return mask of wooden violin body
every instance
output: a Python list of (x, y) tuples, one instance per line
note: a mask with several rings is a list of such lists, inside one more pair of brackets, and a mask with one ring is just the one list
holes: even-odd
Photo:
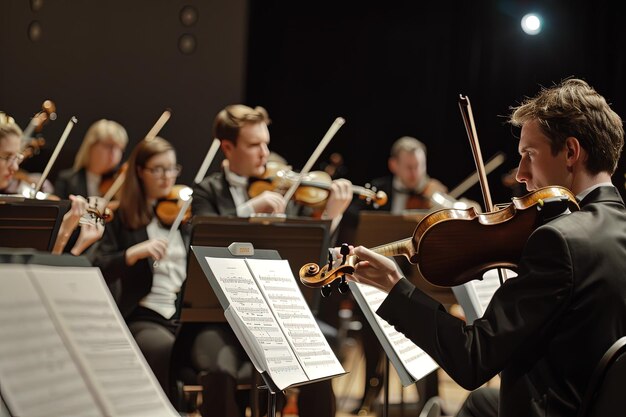
[[(301, 179), (299, 178), (300, 174), (292, 171), (288, 166), (278, 163), (268, 162), (263, 178), (251, 179), (248, 190), (248, 193), (251, 198), (255, 197), (265, 191), (274, 191), (283, 194), (296, 182), (300, 179), (300, 184), (295, 192), (293, 198), (297, 203), (312, 207), (322, 207), (326, 202), (329, 196), (332, 182), (332, 178), (326, 171), (314, 171), (304, 174)], [(382, 191), (376, 192), (370, 189), (352, 185), (353, 193), (369, 203), (372, 202), (378, 205), (384, 205), (387, 201), (387, 195)]]
[[(474, 279), (482, 279), (482, 275), (488, 270), (498, 268), (515, 269), (527, 240), (531, 233), (546, 220), (568, 210), (573, 211), (579, 209), (575, 197), (570, 191), (562, 187), (554, 186), (539, 189), (522, 197), (512, 199), (512, 203), (496, 211), (479, 214), (473, 208), (465, 209), (442, 209), (429, 214), (419, 222), (411, 238), (372, 248), (374, 252), (387, 256), (406, 256), (410, 262), (417, 265), (422, 276), (433, 285), (444, 287), (458, 286)], [(323, 287), (346, 274), (351, 274), (359, 260), (353, 255), (349, 255), (341, 265), (319, 267), (315, 264), (305, 264), (300, 271), (300, 279), (303, 284), (310, 287)]]
[[(155, 209), (155, 213), (161, 224), (165, 226), (170, 227), (174, 222), (185, 202), (192, 195), (192, 189), (186, 185), (177, 184), (172, 187), (172, 189), (167, 197), (158, 201)], [(182, 218), (182, 222), (185, 223), (192, 217), (191, 206), (188, 206)]]

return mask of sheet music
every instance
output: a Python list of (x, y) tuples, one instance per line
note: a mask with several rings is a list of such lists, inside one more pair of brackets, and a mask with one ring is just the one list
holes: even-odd
[(120, 416), (139, 417), (158, 416), (177, 417), (178, 413), (172, 407), (145, 361), (126, 326), (97, 268), (54, 267), (30, 265), (0, 265), (0, 385), (3, 397), (13, 415), (22, 417), (59, 416)]
[[(482, 280), (473, 280), (468, 282), (457, 288), (453, 289), (458, 300), (465, 312), (466, 318), (470, 324), (476, 319), (482, 317), (495, 292), (500, 286), (500, 282), (497, 268), (484, 272)], [(507, 269), (502, 269), (506, 274), (507, 279), (518, 276), (514, 271)], [(467, 292), (464, 297), (459, 291)]]
[(251, 357), (250, 344), (257, 343), (263, 351), (267, 369), (257, 369), (261, 372), (267, 371), (278, 388), (283, 389), (291, 385), (308, 380), (274, 316), (268, 306), (261, 292), (243, 259), (205, 257), (207, 262), (217, 280), (229, 303), (229, 308), (236, 313), (254, 338), (254, 343), (247, 336), (248, 346), (243, 346)]
[(14, 416), (82, 416), (89, 417), (102, 415), (94, 397), (85, 387), (85, 381), (58, 332), (29, 277), (24, 266), (4, 264), (0, 266), (0, 388), (4, 400)]
[(305, 372), (310, 380), (340, 374), (345, 372), (321, 331), (296, 282), (295, 278), (287, 260), (248, 259), (246, 260), (268, 303), (274, 312), (278, 323), (285, 333)]
[(32, 266), (36, 281), (45, 295), (51, 309), (55, 311), (60, 325), (75, 351), (74, 355), (81, 362), (88, 381), (101, 396), (107, 415), (124, 416), (179, 416), (170, 403), (143, 357), (111, 297), (98, 268), (63, 268)]
[[(375, 313), (387, 296), (386, 293), (374, 287), (354, 282), (350, 282), (349, 284), (357, 301), (361, 298), (366, 304), (359, 302), (359, 305), (363, 310), (368, 309), (370, 313), (365, 316), (373, 317), (389, 342), (391, 348), (395, 353), (408, 373), (416, 380), (418, 380), (429, 374), (438, 368), (437, 363), (427, 354), (410, 340), (379, 316)], [(411, 381), (403, 381), (404, 386), (410, 385)]]

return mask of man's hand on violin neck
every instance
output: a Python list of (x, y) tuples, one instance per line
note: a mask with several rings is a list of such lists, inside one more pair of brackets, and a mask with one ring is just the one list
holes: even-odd
[[(383, 291), (388, 292), (393, 288), (393, 286), (403, 277), (397, 269), (394, 261), (382, 255), (376, 253), (362, 246), (354, 247), (350, 246), (350, 255), (356, 256), (359, 261), (356, 265), (356, 269), (354, 275), (347, 275), (348, 280), (370, 285)], [(340, 248), (332, 248), (333, 258), (338, 260), (335, 262), (341, 262), (342, 255), (340, 253)]]
[(272, 191), (264, 191), (264, 192), (253, 198), (249, 200), (249, 205), (250, 203), (255, 213), (284, 213), (286, 205), (284, 199), (282, 195), (276, 192)]
[(326, 218), (331, 219), (343, 214), (348, 207), (353, 197), (352, 184), (349, 180), (343, 179), (337, 179), (332, 182), (330, 194), (324, 212)]

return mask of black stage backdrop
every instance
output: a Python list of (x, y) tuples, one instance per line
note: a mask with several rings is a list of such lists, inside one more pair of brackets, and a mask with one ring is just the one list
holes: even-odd
[[(501, 184), (500, 175), (517, 165), (517, 142), (510, 127), (504, 123), (509, 106), (570, 75), (585, 79), (607, 98), (622, 117), (626, 117), (626, 33), (617, 4), (606, 0), (501, 1), (403, 2), (322, 1), (314, 2), (274, 1), (82, 0), (3, 0), (0, 21), (2, 60), (0, 67), (0, 109), (10, 113), (24, 126), (46, 97), (56, 101), (60, 119), (46, 127), (44, 133), (49, 142), (48, 154), (72, 114), (80, 119), (52, 174), (69, 165), (88, 125), (101, 117), (117, 120), (127, 127), (133, 144), (143, 136), (166, 107), (172, 108), (174, 115), (161, 134), (176, 145), (184, 169), (181, 182), (191, 182), (209, 145), (212, 117), (225, 104), (237, 102), (267, 107), (271, 117), (272, 149), (286, 158), (296, 169), (302, 166), (337, 115), (347, 120), (319, 161), (323, 162), (332, 151), (344, 155), (349, 178), (358, 185), (385, 173), (389, 145), (399, 136), (412, 135), (427, 143), (429, 173), (452, 188), (475, 169), (457, 103), (459, 93), (470, 97), (485, 159), (502, 150), (508, 158), (489, 178), (495, 202), (508, 202), (512, 192)], [(530, 10), (544, 14), (544, 30), (537, 36), (527, 36), (520, 30), (520, 18)], [(624, 157), (613, 180), (624, 194)], [(195, 40), (196, 47), (192, 53), (181, 52), (181, 42), (188, 46)], [(478, 186), (467, 192), (470, 198), (482, 200)], [(44, 164), (45, 158), (28, 162), (34, 168)]]

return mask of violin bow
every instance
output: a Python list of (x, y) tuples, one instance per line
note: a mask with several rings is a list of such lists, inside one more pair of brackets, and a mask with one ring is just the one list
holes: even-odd
[[(214, 138), (210, 147), (198, 171), (194, 180), (194, 184), (201, 182), (205, 175), (220, 146), (220, 139)], [(170, 228), (168, 235), (168, 241), (172, 240), (179, 227), (186, 212), (193, 199), (191, 192), (187, 197), (180, 209), (175, 219)], [(153, 267), (158, 267), (158, 261), (154, 261)], [(184, 197), (180, 196), (183, 200)]]
[(77, 118), (74, 116), (72, 116), (65, 129), (61, 137), (54, 150), (52, 155), (47, 164), (38, 182), (35, 187), (34, 192), (35, 197), (40, 190), (54, 163), (66, 141), (73, 127), (77, 122)]
[(283, 198), (286, 205), (293, 196), (300, 184), (304, 175), (308, 173), (326, 147), (337, 132), (345, 123), (345, 119), (341, 117), (337, 117), (319, 143), (307, 162), (290, 188), (288, 189)]
[[(147, 134), (144, 139), (148, 141), (153, 140), (171, 117), (171, 109), (166, 109), (152, 127)], [(125, 172), (120, 172), (119, 174), (109, 189), (103, 197), (106, 206), (111, 200), (118, 191), (125, 179)]]
[[(471, 174), (448, 193), (449, 196), (456, 199), (462, 195), (478, 181), (479, 177), (476, 171)], [(498, 167), (505, 161), (506, 157), (503, 152), (498, 152), (491, 158), (485, 163), (485, 171), (486, 175), (490, 174), (492, 171)]]
[(171, 109), (167, 108), (162, 114), (159, 118), (145, 137), (145, 140), (151, 140), (155, 138), (163, 127), (171, 117)]
[[(477, 172), (483, 196), (486, 212), (491, 212), (494, 208), (490, 192), (489, 186), (481, 152), (469, 97), (461, 95), (459, 97), (459, 106), (470, 143), (476, 166), (476, 172)], [(506, 278), (506, 272), (501, 268), (497, 268), (500, 282), (501, 286)]]
[[(219, 148), (220, 144), (220, 139), (214, 138), (211, 146), (208, 151), (200, 168), (194, 180), (194, 184), (199, 183), (205, 176), (207, 171)], [(180, 209), (175, 220), (172, 225), (168, 236), (168, 240), (171, 240), (178, 229), (187, 210), (193, 198), (191, 194), (189, 194), (188, 198)]]

